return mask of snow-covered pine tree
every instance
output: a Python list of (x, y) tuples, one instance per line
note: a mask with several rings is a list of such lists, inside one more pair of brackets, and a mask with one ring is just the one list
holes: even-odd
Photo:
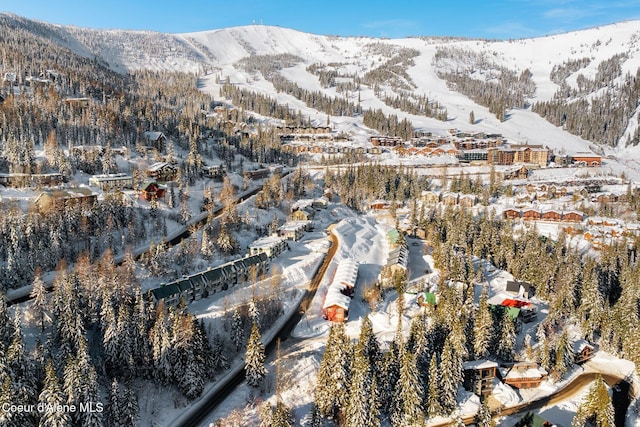
[(349, 398), (347, 407), (345, 411), (345, 420), (344, 425), (347, 427), (357, 427), (369, 425), (369, 418), (370, 410), (369, 405), (373, 376), (370, 368), (368, 359), (364, 353), (364, 343), (360, 340), (354, 353), (354, 358), (351, 370), (351, 382), (349, 390)]
[(235, 346), (237, 352), (241, 349), (245, 342), (245, 332), (243, 319), (240, 312), (239, 308), (236, 307), (233, 312), (230, 335), (231, 340)]
[(400, 376), (400, 361), (398, 357), (400, 353), (397, 342), (394, 340), (390, 345), (389, 349), (383, 356), (381, 364), (381, 368), (379, 384), (380, 410), (383, 415), (390, 416), (392, 412), (394, 399), (394, 392)]
[(30, 296), (32, 299), (31, 306), (34, 311), (35, 317), (39, 323), (41, 332), (44, 332), (46, 311), (46, 291), (43, 279), (42, 278), (42, 271), (40, 267), (38, 267), (35, 273)]
[(459, 383), (455, 372), (458, 368), (456, 365), (456, 359), (454, 354), (455, 350), (451, 339), (447, 339), (442, 353), (440, 365), (440, 403), (444, 414), (447, 415), (451, 414), (456, 408), (457, 404), (457, 396)]
[(585, 399), (580, 405), (571, 425), (573, 427), (583, 427), (587, 421), (591, 421), (592, 424), (599, 427), (615, 427), (615, 414), (611, 399), (606, 384), (601, 376), (598, 376), (592, 385)]
[(122, 392), (121, 402), (122, 406), (122, 422), (124, 426), (134, 426), (139, 417), (139, 411), (138, 398), (132, 388), (130, 384), (125, 384), (124, 388)]
[(212, 349), (211, 363), (214, 370), (225, 370), (229, 368), (229, 364), (224, 354), (225, 350), (223, 346), (222, 341), (220, 335), (216, 333), (213, 338)]
[(381, 350), (380, 345), (373, 332), (373, 329), (371, 321), (368, 316), (365, 316), (361, 326), (358, 345), (362, 347), (362, 353), (367, 360), (369, 369), (371, 372), (373, 377), (379, 378), (380, 374), (380, 367), (383, 355)]
[(267, 373), (265, 365), (265, 347), (260, 341), (261, 337), (257, 323), (253, 323), (251, 332), (247, 343), (247, 347), (245, 357), (245, 370), (247, 383), (252, 387), (258, 387), (262, 384)]
[[(61, 389), (55, 369), (51, 360), (46, 364), (43, 388), (39, 396), (38, 403), (44, 405), (45, 408), (54, 408), (60, 405), (64, 405), (66, 401), (64, 394)], [(65, 411), (47, 410), (41, 415), (39, 427), (57, 427), (66, 426), (71, 424), (71, 419), (69, 413)]]
[(434, 417), (440, 415), (442, 412), (442, 408), (440, 402), (440, 377), (439, 368), (436, 355), (434, 354), (431, 359), (428, 372), (428, 390), (426, 394), (426, 410), (429, 417)]
[(575, 360), (575, 355), (573, 350), (572, 343), (569, 337), (566, 327), (558, 337), (554, 344), (555, 361), (553, 371), (554, 376), (558, 379), (562, 377), (571, 367)]
[(481, 404), (477, 414), (476, 415), (475, 419), (477, 427), (493, 427), (493, 423), (492, 418), (490, 407), (489, 408), (488, 403), (485, 399)]
[(515, 355), (516, 334), (515, 329), (515, 320), (510, 317), (509, 313), (505, 308), (502, 318), (502, 325), (500, 339), (498, 345), (498, 349), (497, 356), (505, 362), (512, 362)]
[(422, 397), (423, 390), (420, 382), (419, 373), (416, 366), (416, 355), (404, 350), (402, 361), (400, 367), (400, 375), (399, 380), (396, 384), (394, 408), (394, 412), (391, 416), (391, 421), (393, 426), (408, 426), (422, 423), (424, 417), (422, 409), (423, 395)]
[(344, 324), (340, 323), (338, 324), (332, 324), (325, 350), (318, 372), (314, 402), (321, 416), (328, 417), (332, 417), (337, 415), (346, 409), (346, 404), (348, 401), (349, 379), (350, 347), (351, 345), (345, 331)]
[(489, 349), (491, 341), (493, 327), (492, 322), (492, 318), (487, 301), (487, 290), (483, 286), (479, 302), (478, 311), (476, 312), (473, 331), (474, 340), (473, 344), (474, 358), (479, 359), (487, 357), (489, 353)]

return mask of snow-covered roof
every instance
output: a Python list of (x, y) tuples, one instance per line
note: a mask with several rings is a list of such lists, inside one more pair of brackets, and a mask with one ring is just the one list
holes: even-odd
[(340, 287), (332, 285), (328, 290), (325, 298), (325, 302), (323, 306), (323, 310), (329, 307), (336, 306), (343, 308), (344, 310), (348, 310), (350, 304), (351, 298), (347, 296), (342, 293)]
[(276, 246), (282, 243), (285, 239), (279, 236), (275, 236), (271, 235), (272, 236), (265, 236), (258, 239), (251, 243), (248, 247), (258, 249), (261, 248), (271, 248)]
[(484, 359), (480, 360), (478, 360), (468, 361), (463, 363), (463, 369), (465, 370), (480, 369), (497, 368), (499, 366), (496, 362)]
[(359, 264), (357, 261), (350, 259), (346, 259), (341, 262), (336, 270), (333, 281), (331, 286), (333, 287), (334, 284), (344, 284), (350, 287), (355, 287), (356, 280), (357, 280)]

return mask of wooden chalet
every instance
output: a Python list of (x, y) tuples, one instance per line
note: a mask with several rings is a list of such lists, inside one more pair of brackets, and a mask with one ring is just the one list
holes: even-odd
[(58, 190), (44, 191), (35, 199), (34, 204), (39, 212), (43, 213), (53, 209), (58, 209), (62, 210), (74, 206), (81, 205), (92, 206), (97, 200), (97, 195), (91, 189), (84, 187), (77, 187), (63, 190)]
[(572, 347), (575, 357), (575, 364), (581, 364), (589, 360), (594, 357), (595, 353), (595, 348), (587, 341), (582, 339), (582, 340), (575, 341), (572, 345)]
[(304, 232), (310, 230), (311, 226), (311, 221), (288, 221), (284, 224), (278, 228), (278, 234), (287, 240), (296, 241), (300, 239), (304, 236)]
[(202, 172), (204, 177), (211, 178), (220, 178), (224, 176), (225, 172), (225, 168), (223, 164), (217, 164), (215, 165), (204, 165), (202, 168)]
[(140, 198), (147, 201), (154, 199), (158, 200), (164, 198), (166, 192), (166, 188), (156, 183), (156, 182), (151, 181), (145, 183), (141, 189), (140, 194)]
[(498, 369), (503, 382), (515, 388), (521, 389), (536, 388), (547, 378), (548, 372), (538, 364), (534, 362), (514, 362), (514, 363), (503, 366)]
[(163, 132), (155, 131), (148, 131), (144, 133), (146, 146), (153, 149), (157, 149), (159, 151), (164, 151), (166, 142), (167, 139)]
[(157, 162), (150, 166), (147, 170), (147, 176), (153, 179), (158, 181), (163, 182), (171, 181), (175, 179), (177, 175), (177, 168), (173, 165), (167, 162)]
[(312, 221), (315, 216), (315, 212), (312, 208), (308, 207), (303, 207), (305, 208), (300, 208), (293, 211), (290, 216), (291, 220), (298, 221)]
[(574, 211), (570, 211), (565, 213), (564, 212), (562, 220), (565, 222), (582, 222), (584, 218), (583, 214), (580, 212)]
[(527, 208), (522, 210), (522, 219), (529, 221), (532, 220), (540, 220), (541, 218), (541, 214), (540, 210), (533, 208)]
[(422, 194), (422, 198), (425, 204), (437, 204), (440, 200), (440, 193), (433, 191), (423, 191)]
[(504, 219), (520, 219), (521, 217), (521, 213), (520, 209), (512, 208), (508, 208), (504, 210), (503, 210), (502, 214)]
[(551, 209), (549, 210), (542, 211), (541, 215), (541, 219), (545, 221), (561, 222), (563, 216), (561, 212), (556, 210)]
[(493, 382), (496, 377), (496, 375), (498, 364), (495, 362), (487, 360), (476, 360), (474, 361), (468, 361), (463, 363), (464, 380), (463, 384), (465, 389), (474, 393), (479, 396), (487, 396), (491, 394), (493, 387)]
[(448, 206), (457, 205), (458, 203), (458, 199), (459, 195), (456, 193), (447, 192), (442, 194), (441, 199), (441, 200), (443, 204)]
[(477, 196), (472, 194), (464, 194), (460, 195), (458, 203), (460, 206), (469, 208), (474, 206), (477, 204), (478, 200)]

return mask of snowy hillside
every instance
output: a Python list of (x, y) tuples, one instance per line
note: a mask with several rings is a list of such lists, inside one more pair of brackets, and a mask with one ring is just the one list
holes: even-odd
[[(240, 66), (241, 60), (251, 57), (269, 58), (283, 54), (291, 55), (297, 60), (278, 70), (279, 76), (307, 91), (311, 91), (359, 105), (364, 109), (380, 109), (385, 113), (409, 119), (416, 128), (438, 133), (454, 128), (470, 131), (499, 133), (516, 142), (545, 145), (570, 152), (591, 150), (617, 158), (640, 159), (640, 147), (634, 139), (638, 134), (638, 108), (633, 98), (629, 103), (636, 111), (625, 111), (616, 126), (621, 127), (612, 143), (606, 144), (599, 138), (584, 139), (569, 133), (533, 112), (530, 105), (557, 97), (559, 89), (576, 92), (559, 101), (565, 108), (579, 101), (590, 101), (609, 91), (614, 91), (614, 101), (623, 96), (615, 91), (623, 84), (627, 75), (635, 76), (640, 66), (640, 22), (631, 21), (575, 32), (532, 39), (496, 41), (431, 38), (379, 39), (315, 35), (278, 27), (255, 25), (184, 34), (171, 34), (118, 30), (99, 30), (64, 27), (26, 20), (9, 14), (2, 17), (18, 21), (24, 28), (52, 39), (84, 56), (97, 58), (118, 72), (142, 69), (192, 72), (202, 76), (201, 87), (218, 98), (220, 91), (220, 80), (269, 96), (309, 117), (317, 124), (327, 123), (327, 113), (309, 107), (302, 101), (279, 91), (261, 72)], [(506, 108), (504, 120), (441, 77), (445, 72), (466, 74), (469, 81), (498, 82), (501, 75), (521, 75), (529, 72), (533, 92), (526, 94), (521, 108)], [(425, 100), (446, 110), (446, 120), (439, 120), (390, 105), (389, 100), (395, 97), (412, 100), (416, 106)], [(332, 116), (330, 120), (334, 128), (366, 135), (361, 116)], [(615, 67), (615, 72), (609, 80), (601, 81), (603, 64)], [(449, 52), (445, 61), (435, 61), (442, 52)], [(607, 105), (611, 112), (621, 111), (619, 105)], [(472, 111), (476, 123), (469, 124)], [(331, 75), (330, 84), (321, 79)]]

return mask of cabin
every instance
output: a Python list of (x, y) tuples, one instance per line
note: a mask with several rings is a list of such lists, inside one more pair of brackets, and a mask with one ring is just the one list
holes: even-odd
[(582, 213), (580, 212), (574, 211), (570, 211), (563, 214), (563, 221), (568, 222), (582, 222), (584, 218)]
[(248, 247), (250, 255), (257, 255), (261, 253), (265, 253), (270, 260), (274, 258), (283, 252), (288, 248), (285, 238), (277, 236), (266, 236), (253, 241)]
[(522, 211), (522, 218), (527, 221), (536, 220), (540, 220), (541, 218), (541, 213), (538, 209), (532, 208), (527, 208)]
[(311, 205), (314, 209), (325, 209), (328, 207), (329, 201), (326, 197), (322, 197), (314, 199)]
[(178, 172), (176, 167), (167, 162), (156, 162), (147, 169), (147, 176), (155, 180), (162, 182), (173, 181), (176, 177)]
[(556, 210), (550, 209), (552, 210), (546, 210), (541, 213), (541, 219), (545, 221), (560, 222), (562, 219), (562, 213)]
[(587, 341), (582, 339), (582, 340), (575, 341), (572, 345), (572, 347), (575, 357), (575, 364), (581, 364), (593, 358), (595, 354), (595, 350), (593, 346)]
[(474, 393), (479, 396), (487, 396), (491, 394), (493, 387), (493, 382), (496, 377), (496, 373), (498, 366), (496, 362), (485, 360), (476, 360), (474, 361), (468, 361), (463, 363), (464, 382), (463, 383), (465, 389)]
[(515, 362), (512, 364), (508, 364), (499, 368), (499, 372), (503, 382), (515, 388), (521, 389), (536, 388), (547, 378), (548, 372), (535, 362)]
[(111, 191), (115, 189), (133, 188), (134, 181), (132, 176), (124, 173), (118, 173), (114, 174), (93, 175), (89, 180), (89, 185), (92, 186), (97, 187), (106, 192)]
[(443, 204), (448, 206), (457, 205), (458, 203), (458, 195), (457, 193), (453, 193), (447, 192), (448, 193), (443, 193), (441, 199)]
[(166, 137), (163, 132), (155, 131), (148, 131), (144, 132), (145, 142), (146, 146), (152, 149), (156, 149), (161, 152), (164, 151), (167, 138)]
[(478, 199), (476, 195), (468, 194), (461, 194), (459, 198), (459, 204), (460, 206), (469, 208), (474, 206), (478, 203)]
[(532, 284), (528, 282), (522, 281), (512, 280), (508, 280), (506, 284), (506, 292), (519, 297), (524, 298), (529, 298), (533, 297), (534, 293), (534, 288)]
[(92, 206), (97, 200), (97, 195), (90, 189), (86, 187), (77, 187), (63, 190), (58, 190), (44, 191), (35, 199), (34, 204), (38, 211), (42, 213), (48, 212), (52, 209), (63, 210), (69, 207), (80, 205)]
[(309, 207), (305, 207), (303, 208), (297, 209), (291, 213), (290, 218), (294, 221), (312, 221), (315, 215), (315, 211)]
[(508, 208), (504, 210), (503, 211), (503, 218), (506, 219), (510, 219), (512, 220), (521, 218), (521, 211), (518, 209), (512, 208)]
[(432, 205), (433, 204), (437, 204), (440, 200), (440, 195), (438, 192), (432, 191), (423, 191), (422, 196), (424, 203)]
[(167, 189), (163, 186), (161, 186), (155, 182), (151, 181), (144, 183), (140, 192), (140, 198), (143, 200), (150, 201), (154, 199), (158, 200), (164, 198)]
[(202, 168), (202, 173), (204, 177), (209, 178), (220, 178), (224, 176), (225, 172), (225, 168), (223, 164), (217, 164), (215, 165), (204, 165)]

